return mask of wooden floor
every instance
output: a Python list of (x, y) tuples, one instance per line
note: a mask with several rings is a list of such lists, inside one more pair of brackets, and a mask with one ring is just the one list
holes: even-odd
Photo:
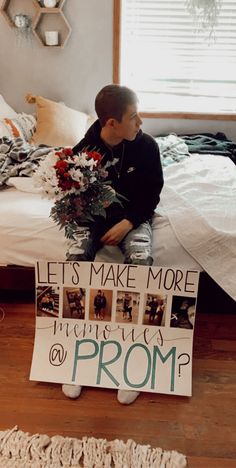
[(193, 396), (189, 398), (143, 393), (132, 406), (121, 406), (116, 399), (116, 392), (112, 390), (87, 388), (83, 390), (80, 398), (76, 401), (69, 400), (62, 394), (60, 385), (32, 382), (28, 380), (34, 339), (34, 304), (22, 304), (0, 303), (5, 313), (4, 317), (0, 314), (0, 431), (17, 425), (21, 430), (33, 433), (46, 433), (50, 435), (58, 434), (80, 438), (85, 435), (110, 439), (119, 438), (126, 440), (131, 438), (140, 443), (149, 444), (154, 447), (159, 446), (165, 449), (175, 449), (187, 455), (189, 467), (210, 467), (219, 468), (236, 467), (236, 315), (218, 314), (198, 314), (195, 331), (193, 377)]

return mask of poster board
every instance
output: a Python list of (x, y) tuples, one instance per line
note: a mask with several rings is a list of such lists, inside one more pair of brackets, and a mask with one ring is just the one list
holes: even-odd
[(41, 261), (36, 263), (36, 319), (35, 338), (30, 379), (40, 381), (121, 389), (190, 396), (192, 392), (192, 356), (193, 338), (199, 275), (199, 271), (175, 268), (92, 262), (65, 262)]

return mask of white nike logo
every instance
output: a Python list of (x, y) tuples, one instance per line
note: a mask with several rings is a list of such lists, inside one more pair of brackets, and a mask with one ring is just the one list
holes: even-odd
[(130, 167), (127, 169), (127, 173), (133, 172), (136, 168), (134, 167)]

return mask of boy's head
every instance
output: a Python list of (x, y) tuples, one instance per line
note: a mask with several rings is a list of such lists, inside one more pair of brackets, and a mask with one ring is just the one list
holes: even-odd
[(135, 105), (138, 103), (138, 99), (134, 91), (124, 86), (114, 84), (110, 84), (101, 89), (97, 95), (95, 101), (95, 109), (99, 119), (102, 127), (105, 125), (108, 119), (113, 118), (120, 122), (127, 109), (128, 105)]
[(136, 137), (140, 129), (142, 122), (137, 109), (138, 99), (134, 91), (124, 86), (111, 84), (104, 87), (98, 94), (95, 100), (95, 107), (103, 132), (103, 139), (110, 144), (117, 144), (123, 140), (133, 141)]

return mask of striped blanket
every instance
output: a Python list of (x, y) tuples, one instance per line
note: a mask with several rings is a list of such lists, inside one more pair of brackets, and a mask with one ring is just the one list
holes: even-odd
[(28, 143), (28, 142), (21, 138), (12, 139), (7, 137), (2, 137), (0, 140), (0, 189), (6, 188), (6, 183), (10, 177), (25, 176), (31, 176), (36, 170), (41, 159), (45, 157), (52, 149), (52, 148), (45, 145), (34, 146)]

